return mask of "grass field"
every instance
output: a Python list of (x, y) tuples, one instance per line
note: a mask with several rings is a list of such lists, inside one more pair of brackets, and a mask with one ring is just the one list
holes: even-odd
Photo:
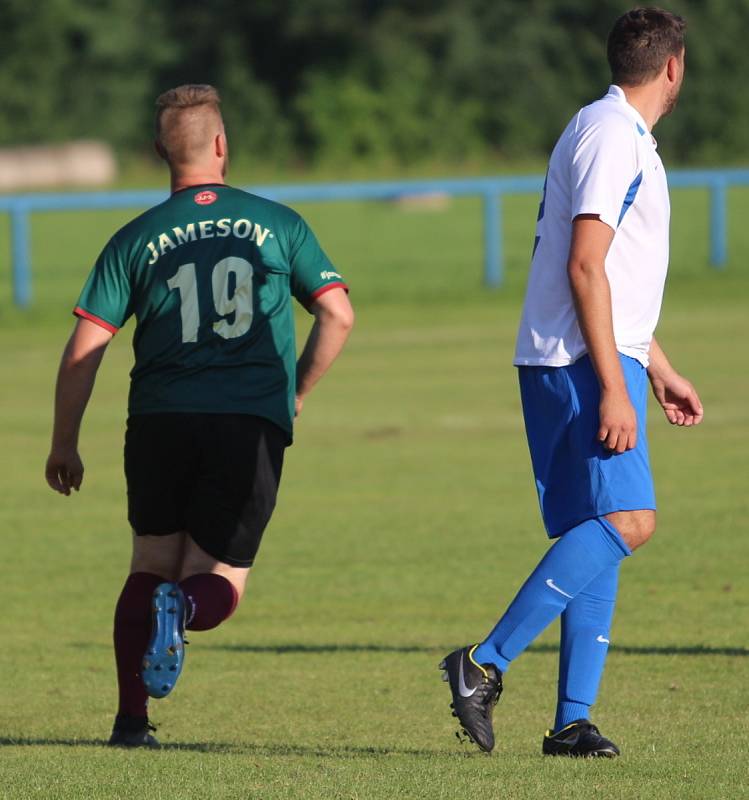
[(56, 362), (72, 323), (69, 313), (88, 266), (124, 214), (40, 215), (34, 223), (35, 309), (25, 315), (9, 309), (7, 247), (0, 252), (0, 420), (4, 457), (0, 514), (3, 542), (0, 629), (0, 798), (458, 798), (739, 798), (748, 796), (749, 626), (747, 451), (749, 235), (749, 192), (731, 194), (731, 262), (723, 274), (707, 270), (706, 196), (694, 191), (674, 195), (673, 269), (658, 337), (678, 367), (695, 381), (706, 407), (705, 425), (690, 431), (671, 429), (651, 405), (651, 449), (660, 505), (659, 530), (651, 544), (625, 563), (608, 667), (593, 719), (622, 746), (623, 758), (605, 763), (542, 759), (539, 746), (555, 705), (557, 627), (553, 626), (511, 669), (495, 716), (499, 746), (490, 758), (458, 743), (436, 662), (450, 649), (483, 636), (547, 546), (538, 517), (511, 358), (537, 199), (520, 197), (506, 207), (508, 286), (501, 294), (481, 291), (481, 217), (474, 201), (459, 201), (443, 212), (404, 212), (383, 203), (302, 208), (352, 285), (359, 322), (345, 355), (306, 406), (286, 468), (279, 505), (268, 532), (243, 606), (225, 627), (192, 637), (185, 674), (172, 697), (151, 706), (164, 749), (157, 753), (112, 751), (101, 746), (110, 729), (116, 696), (110, 638), (112, 610), (126, 571), (129, 548), (121, 454), (130, 351), (128, 329), (110, 346), (85, 424), (80, 448), (88, 471), (81, 494), (68, 499), (51, 494), (43, 480)]

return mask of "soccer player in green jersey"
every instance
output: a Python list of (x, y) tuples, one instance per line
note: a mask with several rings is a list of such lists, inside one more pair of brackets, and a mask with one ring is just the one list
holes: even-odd
[[(226, 185), (227, 143), (215, 88), (190, 84), (169, 91), (157, 98), (156, 148), (171, 169), (171, 197), (121, 228), (105, 246), (86, 283), (74, 312), (79, 319), (63, 353), (57, 381), (54, 428), (45, 477), (51, 488), (67, 496), (82, 485), (83, 465), (77, 449), (80, 425), (104, 352), (114, 334), (134, 315), (136, 320), (125, 448), (129, 522), (133, 531), (132, 564), (114, 614), (114, 641), (120, 703), (110, 745), (157, 747), (147, 713), (148, 696), (163, 697), (172, 689), (184, 662), (184, 631), (213, 629), (232, 614), (243, 594), (247, 577), (276, 501), (285, 447), (291, 443), (293, 422), (310, 390), (338, 357), (354, 321), (345, 283), (302, 218), (291, 209)], [(300, 358), (296, 358), (292, 295), (312, 313), (314, 322)]]

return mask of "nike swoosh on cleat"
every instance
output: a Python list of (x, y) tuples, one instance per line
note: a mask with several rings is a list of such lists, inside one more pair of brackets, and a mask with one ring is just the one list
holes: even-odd
[(469, 689), (464, 680), (463, 659), (462, 655), (460, 660), (459, 675), (459, 679), (458, 684), (459, 692), (461, 696), (467, 698), (472, 696), (476, 692), (476, 687)]
[(598, 635), (596, 641), (602, 643), (606, 643), (606, 644), (610, 643), (609, 640), (601, 635)]
[(548, 587), (551, 588), (564, 596), (573, 600), (573, 596), (565, 592), (560, 588), (554, 584), (553, 580), (550, 578), (545, 582)]

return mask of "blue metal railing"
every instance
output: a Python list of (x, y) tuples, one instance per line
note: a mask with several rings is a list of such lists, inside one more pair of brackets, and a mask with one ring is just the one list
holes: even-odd
[[(282, 202), (321, 202), (355, 200), (390, 200), (405, 196), (444, 194), (455, 196), (478, 196), (483, 198), (484, 232), (484, 284), (490, 287), (502, 286), (503, 276), (502, 223), (502, 201), (505, 195), (541, 193), (543, 176), (443, 179), (246, 187), (255, 194)], [(0, 196), (0, 212), (8, 212), (11, 219), (13, 294), (14, 302), (21, 307), (29, 307), (32, 297), (30, 238), (30, 214), (37, 211), (72, 210), (103, 210), (119, 208), (146, 208), (163, 201), (168, 196), (165, 190), (37, 194)], [(690, 170), (674, 171), (669, 174), (670, 188), (702, 188), (710, 191), (710, 262), (715, 267), (722, 267), (727, 259), (727, 189), (732, 186), (749, 186), (749, 169), (724, 170)]]

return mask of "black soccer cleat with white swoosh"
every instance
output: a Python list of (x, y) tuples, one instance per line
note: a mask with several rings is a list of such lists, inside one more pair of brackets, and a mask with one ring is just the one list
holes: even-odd
[(612, 758), (620, 755), (619, 748), (612, 742), (601, 735), (597, 727), (586, 719), (580, 719), (564, 727), (555, 733), (548, 731), (544, 737), (542, 751), (544, 755), (558, 755), (583, 758), (598, 757)]
[(447, 656), (439, 665), (444, 671), (443, 679), (449, 683), (452, 694), (453, 716), (457, 717), (465, 734), (485, 752), (491, 752), (495, 743), (492, 722), (492, 713), (502, 691), (501, 673), (491, 664), (478, 664), (472, 657), (477, 645), (473, 645), (456, 650)]

